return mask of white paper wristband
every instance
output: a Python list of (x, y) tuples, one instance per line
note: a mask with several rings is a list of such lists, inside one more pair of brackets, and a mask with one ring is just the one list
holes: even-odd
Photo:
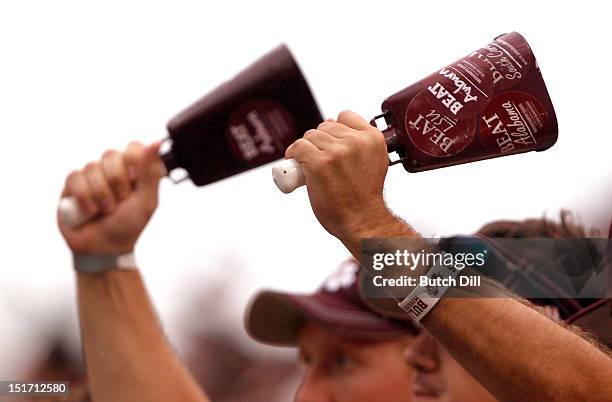
[(123, 269), (137, 269), (135, 257), (133, 252), (129, 253), (123, 254), (73, 254), (73, 260), (74, 268), (77, 272), (90, 273), (100, 273), (112, 270)]
[[(450, 286), (444, 284), (423, 286), (419, 284), (415, 288), (405, 299), (398, 303), (399, 307), (403, 310), (415, 321), (420, 322), (434, 307), (447, 291)], [(452, 266), (446, 266), (441, 264), (432, 266), (425, 276), (428, 278), (428, 282), (436, 281), (436, 278), (450, 278), (455, 279), (462, 270)], [(442, 255), (442, 262), (444, 259), (444, 255)]]

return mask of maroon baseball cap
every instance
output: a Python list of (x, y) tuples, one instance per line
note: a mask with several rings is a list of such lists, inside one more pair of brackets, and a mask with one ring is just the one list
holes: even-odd
[(245, 316), (245, 326), (248, 334), (254, 339), (263, 343), (281, 346), (296, 346), (301, 327), (307, 322), (311, 322), (330, 330), (347, 339), (371, 341), (385, 340), (418, 333), (421, 327), (415, 322), (385, 318), (370, 311), (364, 304), (359, 296), (358, 283), (359, 266), (356, 261), (350, 260), (343, 263), (331, 276), (327, 278), (317, 291), (311, 294), (297, 294), (268, 291), (261, 291), (253, 298)]

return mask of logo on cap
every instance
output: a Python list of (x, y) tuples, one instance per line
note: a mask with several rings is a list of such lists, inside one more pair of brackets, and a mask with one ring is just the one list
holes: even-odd
[(325, 291), (332, 292), (336, 292), (341, 289), (345, 289), (351, 287), (356, 281), (357, 277), (358, 267), (356, 263), (352, 261), (346, 261), (338, 267), (338, 269), (326, 279), (322, 286)]

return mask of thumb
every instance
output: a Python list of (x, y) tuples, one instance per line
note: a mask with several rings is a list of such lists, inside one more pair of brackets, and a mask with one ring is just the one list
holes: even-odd
[(160, 180), (166, 173), (165, 167), (159, 154), (159, 150), (161, 145), (161, 141), (157, 141), (145, 148), (142, 158), (136, 167), (136, 170), (138, 186), (137, 190), (143, 190), (146, 192), (153, 191), (157, 191)]

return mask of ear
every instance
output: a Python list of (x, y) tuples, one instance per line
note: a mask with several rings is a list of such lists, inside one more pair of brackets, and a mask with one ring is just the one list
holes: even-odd
[(412, 366), (411, 362), (409, 361), (410, 353), (410, 349), (413, 347), (414, 341), (412, 342), (408, 342), (404, 343), (403, 347), (401, 352), (405, 363), (408, 365)]

